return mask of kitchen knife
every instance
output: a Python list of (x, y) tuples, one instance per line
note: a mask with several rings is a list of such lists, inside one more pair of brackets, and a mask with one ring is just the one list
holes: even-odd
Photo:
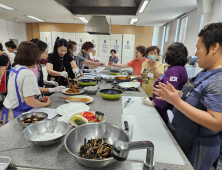
[(131, 98), (128, 98), (127, 102), (124, 104), (124, 109), (127, 105), (127, 103), (128, 105), (131, 100)]

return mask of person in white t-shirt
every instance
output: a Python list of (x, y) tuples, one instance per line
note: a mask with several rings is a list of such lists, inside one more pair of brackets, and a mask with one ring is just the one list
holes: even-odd
[(7, 91), (8, 93), (3, 104), (4, 106), (2, 110), (2, 117), (1, 119), (5, 118), (5, 123), (7, 123), (7, 121), (12, 119), (18, 116), (24, 112), (26, 112), (30, 110), (34, 107), (44, 107), (48, 106), (51, 102), (50, 98), (48, 97), (43, 97), (39, 99), (36, 99), (36, 96), (41, 94), (38, 85), (35, 74), (34, 73), (30, 68), (34, 68), (39, 63), (40, 59), (40, 51), (36, 44), (30, 42), (24, 41), (19, 46), (15, 59), (16, 66), (10, 70), (8, 82), (8, 87)]
[(93, 61), (95, 62), (99, 62), (99, 58), (96, 54), (96, 50), (94, 49), (92, 49), (92, 55), (90, 56)]
[(16, 47), (17, 47), (11, 39), (10, 41), (6, 42), (5, 45), (7, 49), (9, 52), (9, 54), (8, 54), (10, 58), (10, 62), (12, 66), (14, 63), (14, 61), (15, 55), (17, 51), (16, 52)]

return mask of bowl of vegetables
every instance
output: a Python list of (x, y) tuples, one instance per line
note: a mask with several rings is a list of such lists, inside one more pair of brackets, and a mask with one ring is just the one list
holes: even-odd
[(72, 125), (76, 127), (77, 126), (84, 125), (82, 124), (95, 123), (101, 123), (99, 122), (104, 123), (106, 121), (106, 117), (105, 117), (104, 113), (103, 113), (99, 111), (83, 111), (85, 112), (80, 112), (75, 114), (70, 117), (69, 122)]

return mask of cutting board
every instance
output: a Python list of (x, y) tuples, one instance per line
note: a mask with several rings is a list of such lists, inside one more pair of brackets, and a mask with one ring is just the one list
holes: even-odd
[[(123, 124), (124, 121), (128, 121), (129, 127), (133, 126), (133, 132), (131, 137), (131, 131), (129, 134), (130, 138), (132, 137), (131, 141), (151, 141), (154, 145), (154, 162), (169, 164), (183, 165), (185, 164), (181, 156), (169, 135), (160, 118), (156, 117), (140, 116), (131, 115), (127, 115), (123, 114), (122, 117), (122, 128), (125, 129), (124, 122)], [(146, 149), (143, 149), (139, 150), (134, 150), (129, 152), (129, 155), (127, 159), (143, 161), (146, 159), (146, 154), (147, 150)]]
[[(149, 116), (160, 117), (159, 113), (156, 111), (155, 107), (151, 107), (144, 104), (143, 103), (141, 99), (141, 97), (122, 96), (122, 104), (128, 100), (128, 98), (131, 98), (131, 102), (134, 101), (131, 105), (128, 106), (130, 107), (123, 108), (123, 114), (126, 115), (132, 115)], [(147, 98), (148, 100), (150, 99), (148, 98)]]

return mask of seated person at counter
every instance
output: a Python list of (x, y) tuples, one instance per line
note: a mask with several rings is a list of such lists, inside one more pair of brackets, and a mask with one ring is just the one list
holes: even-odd
[[(148, 59), (148, 61), (143, 63), (142, 66), (141, 72), (141, 76), (138, 76), (138, 78), (142, 78), (142, 86), (144, 90), (147, 94), (150, 99), (151, 100), (152, 100), (153, 88), (154, 84), (156, 81), (156, 80), (160, 78), (164, 71), (163, 64), (157, 61), (156, 61), (158, 54), (157, 50), (155, 46), (150, 46), (152, 47), (148, 47), (146, 51), (146, 55)], [(155, 54), (156, 55), (151, 55), (151, 54)]]
[(222, 129), (222, 109), (221, 105), (222, 95), (222, 37), (222, 23), (213, 23), (205, 26), (198, 34), (199, 38), (196, 46), (197, 48), (196, 54), (199, 67), (204, 69), (200, 73), (186, 83), (181, 91), (176, 90), (168, 81), (167, 84), (160, 83), (154, 90), (154, 93), (158, 96), (157, 99), (166, 101), (175, 106), (172, 113), (174, 116), (171, 122), (168, 123), (168, 127), (195, 170), (209, 170), (218, 157), (220, 152), (220, 132)]
[[(167, 81), (171, 83), (174, 87), (174, 88), (178, 90), (182, 90), (183, 86), (187, 82), (188, 78), (187, 72), (184, 66), (187, 62), (188, 52), (186, 47), (181, 43), (175, 42), (169, 46), (166, 53), (165, 54), (165, 59), (166, 63), (170, 65), (169, 67), (155, 83), (154, 86), (159, 84), (159, 82), (166, 83)], [(155, 107), (159, 113), (166, 124), (167, 124), (169, 119), (168, 120), (167, 110), (171, 110), (173, 109), (173, 105), (165, 101), (156, 99), (156, 95), (154, 93), (153, 96), (153, 101), (147, 100), (146, 97), (142, 98), (144, 104), (145, 104), (149, 106), (155, 106)]]
[(111, 62), (110, 64), (109, 62), (109, 65), (120, 68), (127, 68), (132, 67), (134, 71), (134, 74), (141, 77), (140, 74), (141, 76), (141, 71), (142, 65), (143, 63), (148, 61), (149, 60), (145, 57), (146, 53), (146, 48), (143, 46), (137, 46), (136, 49), (136, 59), (131, 60), (131, 61), (126, 64), (115, 64)]
[[(36, 75), (39, 87), (41, 93), (52, 93), (61, 91), (66, 87), (62, 86), (58, 86), (58, 83), (54, 81), (44, 81), (43, 78), (43, 74), (41, 64), (36, 64), (38, 65), (34, 68), (30, 68), (35, 74)], [(46, 43), (42, 41), (37, 38), (35, 39), (31, 39), (33, 40), (29, 41), (35, 43), (38, 47), (40, 51), (40, 56), (41, 60), (43, 59), (47, 59), (48, 55), (48, 50), (47, 45)], [(46, 88), (42, 87), (45, 85), (52, 85), (57, 87), (51, 88)]]
[(6, 42), (5, 45), (7, 50), (8, 50), (10, 58), (10, 62), (12, 66), (13, 64), (13, 67), (14, 67), (13, 63), (14, 64), (15, 53), (16, 54), (17, 53), (16, 48), (17, 47), (11, 39), (10, 41)]
[[(57, 37), (54, 47), (54, 51), (48, 55), (48, 61), (46, 65), (47, 70), (48, 74), (48, 78), (49, 82), (51, 80), (57, 81), (59, 85), (65, 86), (68, 85), (67, 78), (68, 75), (70, 71), (72, 71), (74, 74), (78, 74), (80, 72), (80, 76), (84, 77), (83, 73), (81, 72), (80, 71), (70, 54), (70, 53), (68, 49), (68, 44), (67, 40), (63, 39), (59, 39), (59, 37)], [(70, 65), (71, 67), (72, 70), (71, 70), (70, 69)], [(65, 71), (64, 69), (65, 66)]]
[(96, 54), (96, 50), (94, 48), (92, 51), (92, 55), (90, 56), (94, 63), (95, 62), (99, 62), (99, 58)]
[(77, 43), (73, 41), (68, 41), (68, 46), (70, 54), (74, 60), (77, 66), (80, 68), (81, 63), (82, 63), (88, 66), (88, 67), (92, 67), (103, 66), (103, 63), (95, 62), (92, 61), (84, 58), (78, 55), (76, 56), (74, 55), (77, 50)]
[(112, 63), (117, 64), (119, 60), (117, 56), (115, 56), (116, 52), (116, 50), (112, 49), (110, 52), (111, 56), (109, 58), (109, 65)]
[(19, 45), (18, 50), (18, 51), (15, 57), (15, 61), (17, 64), (15, 67), (11, 68), (9, 75), (8, 84), (8, 89), (7, 91), (8, 93), (5, 99), (3, 104), (4, 106), (2, 110), (2, 118), (5, 117), (5, 123), (7, 123), (9, 118), (10, 121), (14, 118), (15, 118), (21, 114), (30, 110), (34, 107), (44, 107), (48, 106), (51, 102), (50, 98), (48, 97), (44, 97), (36, 100), (36, 96), (41, 94), (40, 90), (39, 89), (35, 74), (29, 69), (36, 67), (36, 64), (38, 64), (40, 60), (40, 51), (38, 47), (33, 43), (25, 41)]
[[(92, 60), (89, 54), (92, 50), (94, 48), (94, 44), (92, 42), (88, 41), (86, 42), (82, 45), (82, 49), (79, 51), (78, 56), (83, 57), (85, 59), (89, 60), (93, 61)], [(80, 63), (80, 67), (79, 67), (82, 71), (84, 68), (87, 69), (92, 66), (86, 64), (86, 66), (84, 63)]]

